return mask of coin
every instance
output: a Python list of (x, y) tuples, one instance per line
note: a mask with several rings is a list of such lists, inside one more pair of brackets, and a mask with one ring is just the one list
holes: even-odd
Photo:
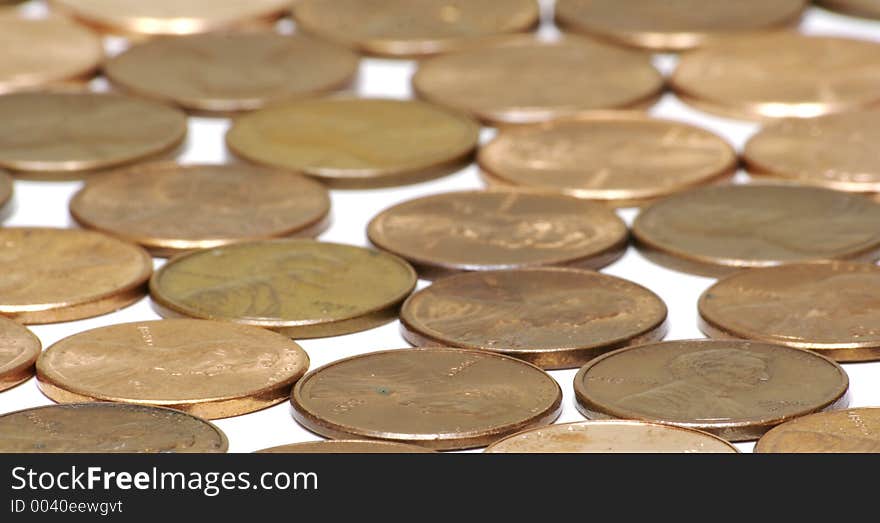
[(213, 33), (152, 40), (136, 46), (108, 61), (104, 67), (105, 74), (114, 85), (137, 94), (176, 104), (186, 109), (205, 112), (231, 112), (259, 109), (272, 102), (324, 93), (347, 86), (355, 75), (358, 65), (358, 57), (344, 48), (312, 39), (262, 32), (258, 33)]
[(792, 420), (777, 427), (766, 433), (756, 444), (754, 452), (759, 453), (875, 453), (880, 452), (880, 408), (856, 408), (852, 409), (818, 413)]
[(318, 234), (328, 224), (330, 205), (329, 192), (319, 183), (296, 174), (245, 165), (184, 165), (166, 163), (138, 166), (93, 177), (70, 201), (71, 215), (83, 226), (99, 230), (141, 245), (157, 256), (167, 256), (185, 251), (212, 247), (248, 240), (295, 235), (310, 236)]
[(540, 15), (538, 3), (534, 0), (339, 0), (332, 2), (317, 0), (300, 0), (293, 5), (293, 15), (299, 29), (333, 41), (342, 43), (364, 53), (393, 57), (411, 57), (428, 55), (459, 49), (498, 35), (527, 31), (538, 25)]
[(39, 339), (26, 328), (11, 320), (0, 318), (0, 392), (9, 389), (29, 379), (34, 373), (34, 366), (42, 347)]
[(485, 453), (738, 453), (736, 447), (721, 438), (701, 431), (656, 423), (622, 420), (602, 420), (561, 424), (527, 430), (497, 441), (486, 448)]
[(491, 125), (533, 123), (574, 116), (600, 110), (637, 108), (652, 104), (663, 88), (664, 80), (658, 71), (652, 66), (648, 55), (577, 37), (568, 37), (556, 42), (542, 42), (530, 37), (512, 37), (503, 44), (482, 47), (432, 58), (423, 62), (413, 77), (413, 89), (421, 98), (464, 111)]
[(178, 110), (153, 102), (110, 94), (57, 92), (49, 93), (10, 93), (0, 97), (0, 166), (14, 171), (34, 173), (78, 173), (126, 164), (171, 151), (183, 141), (187, 128), (186, 116)]
[(423, 102), (381, 99), (332, 98), (300, 101), (277, 105), (237, 118), (227, 135), (227, 144), (232, 152), (252, 162), (293, 170), (315, 177), (335, 187), (366, 188), (419, 182), (449, 173), (469, 161), (479, 138), (479, 124), (466, 117)]
[(223, 453), (229, 448), (225, 433), (211, 423), (175, 410), (147, 406), (105, 403), (85, 403), (38, 407), (0, 415), (0, 453)]
[(608, 265), (620, 257), (627, 248), (628, 234), (626, 226), (614, 212), (603, 205), (563, 195), (529, 193), (506, 191), (466, 191), (438, 194), (407, 201), (383, 211), (368, 224), (369, 240), (376, 246), (405, 258), (416, 266), (422, 277), (433, 278), (454, 272), (524, 268), (554, 265), (570, 265), (596, 269)]
[(871, 18), (880, 18), (880, 3), (876, 0), (816, 0), (817, 4), (827, 9), (850, 15)]
[(442, 279), (408, 298), (401, 310), (401, 329), (405, 339), (416, 346), (450, 346), (491, 351), (522, 359), (545, 369), (576, 368), (596, 356), (614, 349), (662, 339), (666, 332), (667, 308), (661, 299), (648, 289), (624, 279), (589, 271), (573, 269), (546, 268), (461, 274)]
[(558, 417), (561, 407), (561, 391), (555, 380), (538, 368), (514, 358), (486, 352), (447, 348), (393, 350), (364, 354), (334, 362), (307, 374), (295, 387), (291, 398), (295, 419), (309, 430), (331, 438), (368, 438), (415, 444), (439, 450), (463, 449), (484, 446), (499, 438), (533, 426), (548, 424)]
[(0, 314), (26, 324), (38, 324), (62, 322), (102, 315), (122, 308), (140, 299), (145, 293), (145, 285), (152, 272), (152, 259), (144, 250), (136, 246), (96, 232), (72, 229), (32, 228), (0, 228), (0, 244), (3, 248), (0, 258), (0, 272), (4, 275), (0, 287)]
[(258, 451), (256, 453), (310, 454), (396, 454), (431, 453), (435, 451), (422, 447), (385, 441), (357, 440), (328, 440), (324, 441), (303, 442), (269, 448)]
[(573, 381), (578, 410), (589, 419), (617, 418), (661, 422), (707, 431), (730, 441), (754, 440), (774, 426), (796, 417), (846, 406), (849, 381), (845, 372), (836, 362), (812, 352), (776, 345), (743, 341), (705, 340), (685, 340), (664, 342), (622, 349), (596, 358), (580, 369)]
[(13, 179), (3, 171), (0, 171), (0, 208), (5, 207), (10, 201), (13, 195), (14, 186)]
[(568, 120), (500, 130), (497, 136), (479, 151), (477, 160), (488, 182), (519, 187), (563, 193), (578, 197), (603, 201), (618, 207), (637, 205), (694, 186), (728, 179), (737, 169), (737, 156), (733, 148), (720, 137), (697, 127), (681, 123), (633, 116), (610, 116)]
[(150, 291), (157, 309), (164, 316), (182, 315), (199, 318), (230, 321), (273, 329), (295, 338), (307, 338), (333, 336), (365, 330), (395, 320), (400, 305), (413, 290), (417, 280), (415, 272), (406, 262), (395, 256), (360, 247), (307, 240), (270, 240), (225, 246), (175, 257), (157, 271), (150, 283)]
[(741, 268), (762, 267), (792, 262), (839, 259), (858, 261), (873, 261), (880, 258), (880, 205), (863, 196), (819, 188), (784, 185), (744, 185), (702, 188), (671, 196), (648, 207), (634, 221), (632, 231), (637, 247), (653, 261), (677, 270), (711, 276), (725, 275)]
[(676, 0), (659, 2), (655, 0), (631, 0), (624, 2), (616, 0), (558, 0), (555, 9), (556, 23), (564, 29), (610, 40), (616, 43), (659, 51), (682, 51), (701, 46), (716, 36), (745, 33), (791, 25), (798, 21), (806, 5), (806, 0), (738, 0), (734, 2), (726, 0)]
[(670, 85), (683, 101), (703, 110), (737, 118), (753, 119), (789, 117), (812, 117), (864, 108), (880, 103), (880, 44), (871, 41), (821, 36), (807, 36), (789, 32), (778, 32), (772, 34), (729, 37), (682, 56), (678, 66), (670, 80)]

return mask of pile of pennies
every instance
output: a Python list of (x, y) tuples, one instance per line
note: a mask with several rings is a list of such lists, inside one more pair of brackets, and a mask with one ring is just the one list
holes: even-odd
[[(880, 358), (880, 72), (880, 23), (873, 23), (878, 40), (799, 33), (804, 16), (880, 18), (879, 0), (826, 0), (811, 8), (805, 0), (248, 0), (57, 0), (24, 3), (0, 0), (0, 202), (11, 202), (14, 185), (47, 196), (58, 184), (74, 184), (68, 227), (0, 226), (0, 435), (0, 452), (225, 452), (231, 442), (213, 420), (243, 416), (289, 401), (286, 422), (261, 429), (282, 434), (298, 425), (323, 438), (265, 449), (269, 452), (420, 452), (486, 448), (486, 452), (740, 452), (735, 443), (757, 440), (755, 452), (880, 451), (880, 405), (850, 408), (848, 371)], [(672, 314), (650, 288), (602, 271), (629, 253), (672, 271), (654, 273), (705, 289), (694, 308), (705, 339), (666, 340)], [(648, 116), (659, 100), (755, 131), (741, 149), (704, 127)], [(411, 97), (357, 97), (359, 74), (367, 64), (376, 75), (403, 62), (411, 67)], [(185, 163), (180, 159), (194, 120), (220, 122), (224, 163)], [(367, 196), (392, 195), (349, 243), (314, 240)], [(321, 337), (339, 345), (362, 344), (355, 354), (313, 369), (303, 346)], [(404, 348), (374, 347), (348, 335), (398, 321)], [(450, 191), (436, 181), (477, 163), (484, 188)], [(2, 400), (32, 378), (48, 404), (24, 410)], [(67, 336), (46, 346), (27, 327), (88, 319), (98, 323), (65, 326)], [(111, 323), (98, 318), (147, 301), (154, 311), (137, 321)], [(39, 215), (46, 201), (34, 197), (7, 205), (4, 219)], [(587, 421), (559, 423), (564, 391)], [(418, 198), (396, 199), (392, 189), (410, 185), (427, 188)]]

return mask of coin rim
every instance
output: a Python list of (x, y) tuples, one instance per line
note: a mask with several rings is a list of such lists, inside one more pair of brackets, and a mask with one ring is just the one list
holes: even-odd
[[(27, 381), (35, 375), (35, 363), (42, 351), (42, 342), (32, 331), (23, 325), (13, 320), (0, 316), (0, 324), (5, 323), (14, 330), (18, 330), (13, 335), (17, 337), (26, 339), (30, 341), (25, 347), (23, 354), (26, 354), (26, 359), (21, 363), (13, 367), (8, 368), (5, 372), (0, 373), (0, 392), (9, 390)], [(2, 370), (2, 365), (0, 365), (0, 370)]]
[(426, 447), (390, 441), (378, 440), (354, 440), (332, 439), (330, 440), (308, 441), (303, 441), (265, 448), (252, 452), (256, 454), (302, 454), (295, 449), (301, 446), (327, 446), (329, 450), (320, 453), (327, 454), (340, 454), (336, 452), (332, 448), (338, 445), (343, 447), (347, 444), (366, 444), (389, 448), (398, 449), (400, 454), (427, 454), (437, 452)]

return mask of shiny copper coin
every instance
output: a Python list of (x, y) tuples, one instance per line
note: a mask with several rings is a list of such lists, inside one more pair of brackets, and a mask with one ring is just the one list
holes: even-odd
[(93, 177), (70, 201), (71, 215), (82, 225), (140, 244), (156, 255), (167, 256), (184, 251), (207, 248), (248, 240), (296, 235), (309, 236), (319, 234), (327, 224), (330, 207), (329, 192), (318, 182), (292, 173), (245, 165), (183, 165), (167, 163), (139, 166)]
[(489, 124), (535, 123), (601, 110), (638, 108), (652, 103), (662, 90), (664, 81), (659, 72), (653, 68), (648, 55), (576, 37), (568, 37), (557, 42), (543, 42), (525, 36), (508, 40), (502, 44), (482, 47), (433, 58), (422, 63), (413, 78), (413, 89), (424, 99), (464, 111)]
[(619, 207), (635, 205), (695, 186), (727, 179), (734, 173), (737, 166), (736, 152), (723, 138), (702, 129), (682, 123), (629, 116), (611, 116), (559, 121), (541, 125), (502, 129), (494, 139), (478, 152), (478, 162), (488, 182), (538, 190), (564, 193), (578, 197), (603, 201)]
[(163, 316), (186, 316), (235, 322), (274, 329), (296, 338), (332, 336), (365, 330), (396, 319), (399, 307), (415, 286), (417, 277), (411, 266), (396, 256), (354, 246), (305, 240), (275, 240), (236, 244), (179, 256), (171, 260), (156, 273), (150, 283), (150, 291), (155, 304)]
[(671, 78), (670, 85), (684, 101), (698, 108), (723, 115), (749, 119), (792, 117), (810, 117), (860, 109), (880, 103), (880, 44), (871, 41), (819, 36), (806, 36), (791, 32), (728, 38), (682, 56), (678, 66)]
[(681, 51), (701, 46), (714, 37), (733, 34), (740, 34), (788, 25), (799, 20), (807, 0), (739, 0), (735, 1), (723, 0), (630, 0), (623, 2), (616, 0), (559, 0), (555, 5), (556, 22), (561, 28), (610, 40), (617, 43), (659, 51)]
[(145, 285), (152, 272), (152, 258), (139, 247), (96, 232), (72, 229), (32, 228), (1, 228), (0, 233), (0, 272), (3, 276), (0, 286), (0, 314), (26, 324), (38, 324), (68, 321), (102, 315), (122, 308), (145, 296)]
[(34, 367), (36, 360), (40, 353), (42, 345), (39, 339), (27, 329), (16, 322), (0, 317), (0, 392), (9, 389), (29, 379), (34, 373)]
[(109, 94), (85, 93), (34, 93), (9, 94), (0, 97), (0, 166), (15, 171), (33, 173), (78, 173), (121, 165), (169, 152), (183, 141), (187, 128), (186, 116), (178, 110), (153, 102)]
[(876, 0), (817, 0), (814, 2), (827, 9), (850, 15), (871, 18), (880, 18), (880, 1)]
[(356, 76), (358, 57), (342, 47), (307, 38), (286, 36), (260, 31), (256, 33), (239, 33), (205, 34), (152, 40), (133, 47), (104, 64), (104, 72), (113, 84), (133, 93), (176, 104), (186, 109), (204, 112), (231, 112), (259, 109), (271, 102), (320, 94), (344, 87)]
[(235, 154), (255, 163), (292, 170), (315, 177), (335, 187), (359, 187), (364, 188), (412, 183), (447, 174), (469, 161), (478, 141), (479, 125), (467, 117), (422, 102), (379, 99), (330, 98), (281, 104), (240, 117), (235, 121), (226, 138), (228, 146)]
[(570, 269), (548, 268), (459, 274), (443, 279), (409, 297), (401, 309), (401, 328), (405, 339), (416, 346), (451, 346), (492, 351), (519, 358), (546, 369), (576, 368), (596, 356), (617, 348), (660, 340), (666, 333), (667, 308), (661, 299), (648, 289), (624, 279), (589, 271)]
[(574, 380), (577, 408), (589, 419), (617, 418), (661, 422), (707, 431), (730, 441), (754, 440), (774, 426), (796, 417), (846, 406), (849, 381), (845, 371), (832, 360), (811, 352), (782, 346), (741, 341), (699, 340), (665, 342), (622, 349), (592, 360), (579, 371)]
[(538, 25), (540, 13), (537, 0), (338, 0), (331, 2), (320, 0), (301, 0), (293, 4), (293, 15), (299, 29), (349, 46), (363, 53), (394, 57), (422, 56), (459, 49), (498, 35), (527, 31)]
[(308, 454), (401, 454), (424, 453), (431, 453), (435, 451), (419, 446), (383, 441), (361, 440), (327, 440), (325, 441), (303, 442), (269, 448), (258, 451), (256, 453)]
[(851, 409), (819, 413), (795, 419), (776, 427), (764, 435), (755, 446), (754, 453), (880, 453), (880, 408), (855, 408)]
[(0, 210), (12, 199), (14, 187), (14, 183), (12, 178), (4, 172), (0, 170)]
[(486, 447), (485, 453), (738, 453), (736, 447), (721, 438), (701, 431), (668, 425), (638, 421), (618, 420), (601, 420), (553, 425), (531, 429), (509, 436)]
[(533, 426), (549, 424), (560, 415), (562, 394), (556, 381), (538, 368), (516, 359), (488, 352), (446, 348), (406, 349), (369, 353), (337, 361), (309, 373), (295, 386), (291, 399), (296, 420), (311, 431), (334, 439), (367, 438), (415, 444), (439, 450), (450, 450), (484, 446), (499, 438)]
[(228, 441), (224, 433), (213, 424), (185, 413), (169, 409), (145, 406), (104, 403), (84, 403), (38, 407), (0, 415), (0, 453), (222, 453), (228, 450)]
[(726, 275), (740, 268), (763, 267), (793, 262), (840, 259), (859, 261), (872, 261), (880, 258), (880, 205), (863, 196), (819, 188), (784, 185), (745, 185), (737, 186), (701, 188), (669, 197), (645, 209), (634, 221), (632, 231), (638, 248), (653, 261), (677, 270), (711, 276)]

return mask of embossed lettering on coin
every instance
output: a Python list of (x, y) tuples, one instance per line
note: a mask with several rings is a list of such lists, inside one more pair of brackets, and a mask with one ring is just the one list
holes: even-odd
[(760, 453), (880, 453), (880, 408), (856, 408), (814, 414), (792, 420), (773, 429), (763, 436), (756, 445), (754, 451)]
[(39, 339), (26, 328), (11, 320), (0, 318), (0, 391), (6, 390), (27, 380), (34, 374), (34, 365), (42, 347)]

